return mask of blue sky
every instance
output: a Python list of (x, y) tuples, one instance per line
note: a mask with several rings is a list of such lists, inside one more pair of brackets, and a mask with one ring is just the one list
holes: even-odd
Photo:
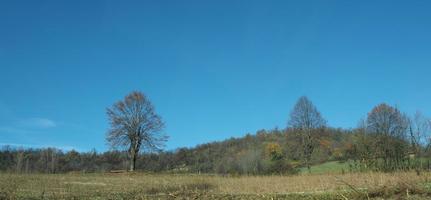
[(166, 133), (171, 136), (166, 149), (173, 149), (231, 137), (238, 137), (264, 128), (285, 127), (290, 110), (301, 95), (308, 95), (331, 126), (348, 128), (356, 125), (374, 105), (383, 102), (398, 106), (401, 110), (410, 113), (420, 110), (426, 115), (431, 116), (431, 56), (431, 1), (250, 1), (188, 1), (7, 1), (0, 1), (0, 145), (7, 144), (40, 147), (48, 146), (85, 151), (94, 148), (99, 151), (107, 150), (104, 137), (108, 126), (105, 109), (135, 89), (147, 94), (166, 123)]

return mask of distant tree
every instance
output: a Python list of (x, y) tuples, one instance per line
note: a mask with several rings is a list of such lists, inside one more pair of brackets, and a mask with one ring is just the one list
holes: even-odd
[(239, 155), (237, 159), (239, 163), (242, 173), (247, 174), (258, 174), (261, 170), (262, 172), (262, 162), (261, 151), (257, 149), (249, 149), (251, 150), (246, 150)]
[(17, 173), (21, 173), (22, 171), (23, 165), (25, 154), (24, 150), (22, 149), (20, 149), (20, 150), (16, 152), (16, 158), (15, 156), (16, 162), (16, 171)]
[(392, 170), (399, 167), (408, 152), (408, 144), (406, 141), (407, 137), (406, 136), (408, 125), (408, 118), (398, 110), (398, 109), (383, 103), (373, 108), (371, 112), (368, 114), (367, 121), (367, 132), (375, 136), (375, 144), (377, 152), (375, 152), (379, 157), (383, 159), (384, 163), (384, 170)]
[(283, 154), (281, 146), (277, 143), (268, 143), (266, 146), (266, 153), (270, 158), (270, 159), (274, 161), (274, 160), (278, 160), (283, 158)]
[(136, 161), (139, 151), (142, 149), (153, 151), (154, 150), (158, 150), (163, 147), (164, 143), (167, 139), (167, 137), (162, 131), (164, 124), (160, 116), (156, 114), (153, 106), (147, 97), (142, 92), (132, 92), (124, 98), (124, 100), (116, 103), (110, 108), (107, 109), (107, 113), (111, 127), (107, 134), (107, 142), (113, 147), (121, 147), (128, 148), (128, 152), (130, 160), (130, 171), (135, 171)]
[(300, 134), (302, 150), (302, 154), (304, 162), (309, 172), (311, 172), (310, 163), (311, 157), (313, 153), (314, 149), (316, 145), (315, 137), (313, 137), (313, 133), (318, 129), (322, 128), (326, 126), (326, 120), (322, 117), (320, 113), (317, 109), (307, 97), (303, 96), (304, 97), (300, 97), (290, 114), (290, 118), (287, 124), (294, 129)]
[(71, 150), (64, 155), (63, 160), (64, 164), (63, 165), (63, 171), (79, 171), (82, 169), (81, 166), (81, 157), (80, 153), (74, 150)]
[(409, 119), (409, 135), (412, 148), (413, 152), (415, 153), (417, 157), (420, 157), (421, 149), (421, 147), (425, 146), (430, 135), (431, 129), (431, 121), (424, 116), (421, 112), (417, 111), (413, 117)]

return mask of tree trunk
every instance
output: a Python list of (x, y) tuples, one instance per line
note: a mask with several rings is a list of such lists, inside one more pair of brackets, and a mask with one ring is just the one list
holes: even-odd
[(132, 172), (135, 170), (136, 162), (136, 155), (135, 151), (132, 150), (130, 153), (131, 153), (130, 169), (131, 173)]

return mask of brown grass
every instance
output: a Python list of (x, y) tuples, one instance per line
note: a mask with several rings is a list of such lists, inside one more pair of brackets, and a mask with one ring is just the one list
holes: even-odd
[(422, 173), (420, 177), (413, 172), (400, 172), (396, 173), (366, 173), (330, 175), (270, 176), (255, 176), (227, 177), (207, 175), (156, 175), (139, 173), (129, 174), (65, 174), (55, 175), (33, 174), (26, 175), (10, 174), (0, 174), (0, 199), (24, 199), (28, 198), (45, 199), (86, 199), (99, 197), (105, 199), (135, 199), (139, 196), (145, 199), (144, 197), (157, 197), (162, 196), (166, 197), (189, 196), (203, 194), (213, 196), (221, 195), (234, 196), (241, 195), (245, 196), (286, 195), (295, 195), (310, 196), (324, 194), (329, 194), (341, 199), (345, 199), (343, 194), (361, 196), (362, 199), (367, 195), (371, 197), (389, 197), (393, 195), (428, 195), (427, 184), (431, 177), (431, 173)]

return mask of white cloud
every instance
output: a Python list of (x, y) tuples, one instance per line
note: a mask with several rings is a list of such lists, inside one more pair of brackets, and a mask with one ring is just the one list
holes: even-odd
[(83, 152), (83, 150), (72, 146), (63, 146), (44, 144), (30, 144), (12, 143), (0, 143), (0, 149), (7, 146), (18, 148), (53, 148), (60, 149), (66, 151), (70, 151), (72, 150), (79, 151)]
[(13, 134), (34, 134), (39, 133), (31, 130), (27, 130), (13, 127), (4, 126), (0, 126), (0, 132), (4, 133)]
[[(0, 134), (39, 134), (44, 133), (48, 129), (58, 127), (59, 125), (60, 124), (52, 120), (45, 118), (29, 118), (27, 119), (19, 120), (14, 122), (10, 122), (6, 124), (0, 124)], [(60, 123), (61, 126), (63, 124), (61, 123)]]
[(57, 124), (52, 120), (44, 118), (29, 118), (31, 119), (22, 120), (20, 124), (27, 127), (32, 128), (53, 128), (57, 126)]

